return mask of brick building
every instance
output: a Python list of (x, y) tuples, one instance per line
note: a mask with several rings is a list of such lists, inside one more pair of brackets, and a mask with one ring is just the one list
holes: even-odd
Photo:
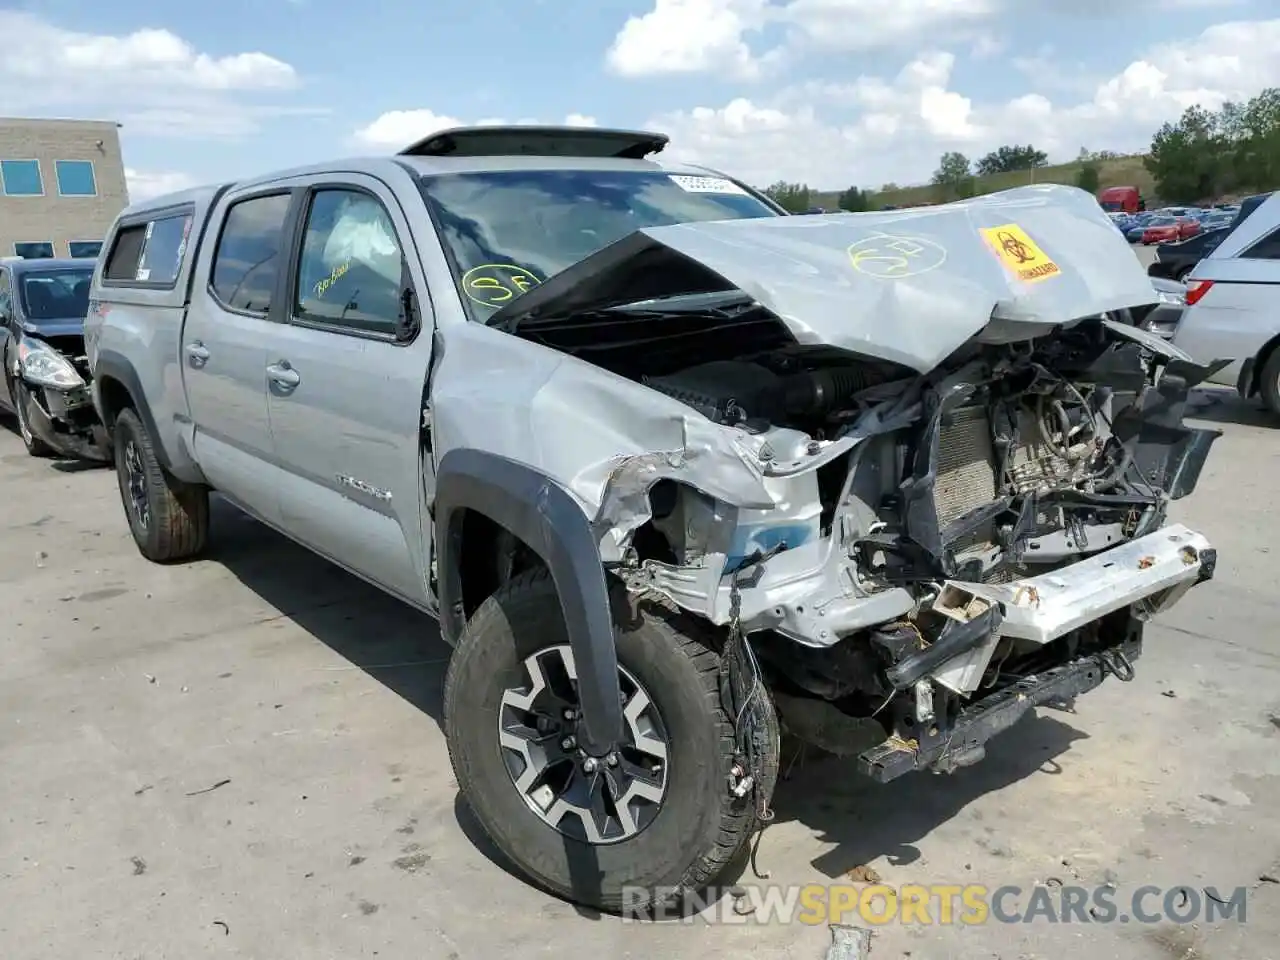
[(0, 256), (48, 257), (95, 256), (114, 218), (129, 203), (117, 122), (52, 119), (0, 118)]

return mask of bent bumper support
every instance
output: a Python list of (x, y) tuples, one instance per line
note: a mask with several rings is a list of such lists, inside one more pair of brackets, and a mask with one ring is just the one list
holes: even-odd
[(1141, 654), (1141, 623), (1134, 622), (1128, 637), (1122, 642), (1095, 654), (1020, 680), (966, 708), (948, 728), (921, 730), (919, 740), (909, 741), (895, 736), (858, 755), (859, 770), (881, 784), (921, 769), (947, 773), (976, 762), (982, 758), (988, 740), (1011, 727), (1037, 705), (1069, 710), (1077, 697), (1093, 690), (1111, 673), (1124, 682), (1133, 678), (1132, 664)]
[(435, 516), (441, 629), (447, 642), (455, 645), (465, 625), (460, 560), (462, 552), (463, 516), (468, 508), (484, 515), (516, 536), (544, 561), (555, 584), (576, 668), (582, 712), (579, 742), (592, 756), (605, 756), (622, 737), (623, 722), (611, 607), (605, 575), (588, 518), (568, 492), (546, 476), (505, 457), (470, 449), (453, 449), (443, 456), (436, 472)]
[(1002, 634), (1045, 644), (1103, 616), (1130, 605), (1142, 604), (1148, 614), (1155, 614), (1173, 605), (1190, 587), (1213, 577), (1217, 553), (1206, 538), (1181, 524), (1174, 524), (1097, 554), (1053, 572), (996, 585), (964, 582), (947, 583), (1001, 605), (1003, 614)]

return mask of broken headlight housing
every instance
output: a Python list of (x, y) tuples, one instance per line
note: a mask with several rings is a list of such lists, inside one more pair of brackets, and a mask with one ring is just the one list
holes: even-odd
[(25, 338), (18, 343), (18, 370), (21, 377), (31, 384), (63, 390), (67, 390), (84, 386), (84, 381), (68, 360), (50, 346), (40, 341)]

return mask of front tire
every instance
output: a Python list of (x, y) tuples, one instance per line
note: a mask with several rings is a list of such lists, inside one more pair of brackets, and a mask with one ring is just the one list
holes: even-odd
[(194, 557), (203, 550), (207, 540), (209, 517), (208, 491), (203, 487), (185, 484), (166, 473), (156, 456), (152, 439), (134, 410), (126, 408), (117, 415), (114, 426), (114, 459), (122, 501), (134, 540), (144, 557), (156, 563), (168, 563)]
[[(589, 773), (590, 762), (575, 754), (571, 728), (559, 725), (572, 712), (577, 690), (553, 665), (572, 661), (556, 589), (545, 568), (519, 574), (481, 605), (467, 625), (450, 662), (444, 694), (445, 727), (455, 778), (478, 821), (502, 853), (539, 886), (567, 899), (602, 910), (644, 909), (656, 901), (696, 892), (714, 881), (743, 849), (758, 821), (752, 794), (737, 798), (729, 790), (735, 759), (734, 729), (722, 703), (719, 686), (720, 658), (698, 622), (635, 601), (618, 586), (613, 592), (614, 628), (630, 745), (620, 751), (618, 764)], [(763, 712), (770, 755), (762, 758), (770, 791), (777, 767), (777, 723), (766, 695)], [(608, 804), (596, 808), (583, 791), (597, 783), (633, 800), (625, 813)], [(580, 812), (593, 809), (605, 812), (598, 820)], [(531, 759), (541, 766), (530, 777)]]
[(56, 455), (56, 451), (32, 432), (26, 408), (31, 399), (29, 390), (20, 382), (12, 381), (10, 385), (10, 394), (21, 439), (29, 455), (38, 458), (50, 458)]

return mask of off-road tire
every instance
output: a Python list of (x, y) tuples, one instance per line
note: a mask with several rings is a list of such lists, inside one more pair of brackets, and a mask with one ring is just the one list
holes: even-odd
[[(753, 799), (733, 797), (728, 787), (735, 754), (734, 730), (719, 693), (720, 658), (714, 633), (692, 619), (635, 599), (617, 584), (611, 595), (619, 664), (639, 680), (655, 703), (667, 729), (670, 754), (667, 793), (661, 810), (647, 828), (629, 840), (597, 846), (567, 838), (535, 815), (513, 785), (498, 746), (499, 708), (504, 690), (523, 684), (523, 660), (537, 650), (568, 642), (554, 583), (544, 567), (518, 574), (481, 605), (468, 622), (450, 662), (444, 691), (444, 722), (453, 769), (460, 790), (480, 824), (502, 854), (541, 888), (571, 901), (608, 912), (639, 910), (706, 889), (743, 850), (758, 822)], [(766, 695), (763, 710), (770, 744), (777, 745), (777, 722)], [(769, 791), (776, 780), (777, 756), (764, 757)]]
[(16, 381), (8, 380), (7, 387), (10, 392), (10, 398), (13, 405), (15, 420), (19, 435), (29, 455), (38, 458), (51, 458), (56, 455), (56, 451), (32, 432), (27, 416), (25, 405), (27, 400), (26, 393), (26, 388)]
[[(156, 563), (171, 563), (194, 557), (203, 550), (207, 541), (209, 518), (208, 490), (201, 486), (186, 484), (169, 475), (158, 462), (152, 438), (133, 409), (126, 408), (117, 415), (113, 430), (113, 454), (122, 502), (133, 538), (143, 556)], [(132, 504), (125, 452), (130, 443), (135, 445), (146, 481), (146, 495), (150, 510), (149, 522), (144, 526)]]
[(1280, 416), (1280, 348), (1271, 352), (1259, 375), (1259, 389), (1264, 405), (1273, 416)]

